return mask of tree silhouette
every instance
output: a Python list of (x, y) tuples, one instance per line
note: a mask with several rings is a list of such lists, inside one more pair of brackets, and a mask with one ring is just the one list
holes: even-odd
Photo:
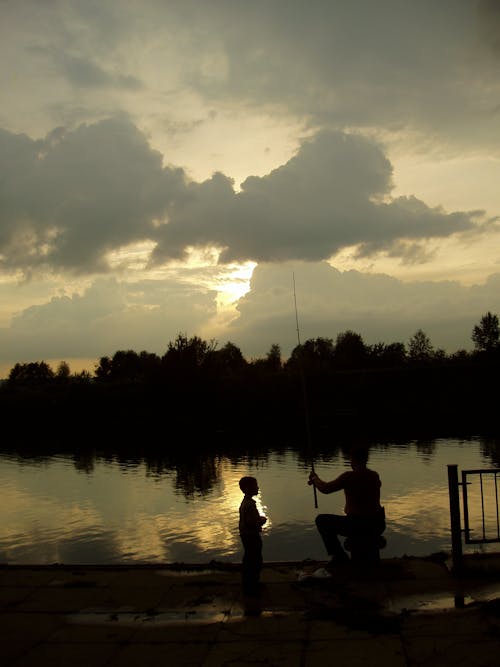
[(371, 365), (384, 368), (403, 366), (406, 360), (406, 349), (404, 343), (400, 342), (395, 342), (388, 344), (380, 342), (373, 345), (368, 348), (368, 353)]
[(63, 382), (67, 381), (70, 377), (70, 367), (66, 361), (61, 361), (58, 366), (56, 372), (56, 376), (57, 380)]
[(140, 378), (141, 374), (139, 355), (133, 350), (120, 350), (115, 352), (111, 361), (111, 378), (114, 380), (123, 380), (133, 381)]
[(234, 374), (242, 370), (247, 364), (247, 363), (239, 347), (229, 341), (219, 350), (213, 350), (207, 354), (207, 359), (203, 362), (210, 367), (210, 370), (221, 375), (229, 375)]
[(298, 345), (294, 348), (286, 365), (286, 367), (295, 371), (302, 369), (305, 372), (311, 372), (315, 373), (320, 372), (330, 371), (333, 363), (334, 355), (334, 349), (333, 340), (329, 338), (319, 337), (318, 338), (306, 340), (303, 344)]
[(336, 341), (334, 353), (335, 364), (340, 368), (359, 368), (363, 366), (366, 360), (367, 350), (361, 335), (350, 330), (338, 334)]
[(215, 350), (217, 342), (213, 340), (209, 342), (205, 341), (198, 336), (194, 336), (188, 339), (186, 335), (179, 333), (174, 342), (169, 342), (167, 350), (165, 354), (162, 358), (162, 364), (167, 373), (187, 375), (195, 373), (201, 369)]
[(281, 348), (279, 344), (273, 343), (264, 358), (254, 358), (251, 362), (251, 368), (255, 371), (267, 374), (277, 374), (283, 369), (283, 363), (281, 355)]
[(139, 360), (138, 360), (140, 371), (140, 376), (142, 380), (157, 380), (160, 374), (161, 364), (161, 359), (157, 354), (148, 352), (144, 350), (139, 353)]
[(499, 340), (500, 332), (498, 316), (488, 311), (481, 319), (479, 324), (474, 326), (471, 337), (476, 349), (480, 351), (484, 351), (489, 352), (499, 346)]
[(408, 355), (410, 360), (417, 363), (429, 361), (433, 357), (434, 349), (429, 338), (422, 329), (418, 329), (412, 337), (410, 338), (408, 346)]
[(131, 382), (138, 382), (155, 378), (159, 370), (161, 364), (160, 359), (156, 354), (142, 351), (138, 354), (132, 350), (119, 350), (114, 353), (112, 358), (105, 356), (100, 358), (99, 362), (94, 371), (96, 379), (100, 381)]
[(106, 380), (110, 380), (112, 373), (112, 361), (108, 356), (104, 356), (100, 358), (98, 365), (97, 363), (94, 373), (97, 380), (101, 381)]
[(266, 355), (265, 361), (267, 369), (273, 372), (277, 372), (281, 370), (282, 366), (281, 349), (279, 344), (273, 343), (270, 348)]
[(21, 385), (32, 385), (45, 384), (53, 380), (54, 376), (53, 370), (51, 368), (46, 362), (42, 361), (41, 362), (17, 363), (11, 370), (7, 381), (12, 385), (16, 384)]

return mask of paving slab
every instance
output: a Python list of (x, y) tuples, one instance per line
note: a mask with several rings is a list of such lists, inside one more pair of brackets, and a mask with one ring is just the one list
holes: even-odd
[(211, 643), (197, 642), (184, 642), (161, 644), (153, 644), (138, 642), (122, 647), (111, 659), (106, 667), (131, 667), (155, 665), (169, 665), (177, 667), (188, 666), (192, 667), (206, 665), (207, 657), (213, 645)]
[(299, 667), (303, 664), (306, 647), (305, 643), (297, 640), (292, 641), (272, 640), (268, 639), (264, 642), (258, 641), (242, 640), (241, 642), (224, 644), (216, 643), (206, 657), (203, 663), (204, 667), (247, 666), (255, 667), (256, 664), (264, 664), (271, 667)]
[(124, 644), (130, 642), (137, 630), (132, 626), (120, 625), (110, 622), (104, 622), (92, 624), (85, 623), (85, 617), (82, 613), (83, 618), (76, 621), (68, 618), (52, 632), (45, 637), (45, 641), (50, 644), (61, 643), (112, 644)]
[(305, 642), (308, 637), (309, 631), (308, 623), (304, 619), (303, 615), (297, 613), (273, 612), (264, 612), (259, 616), (240, 617), (233, 620), (229, 620), (221, 626), (217, 636), (217, 643), (235, 643), (253, 641), (259, 642), (276, 641), (287, 642), (300, 641)]
[(101, 606), (107, 604), (110, 598), (107, 588), (96, 589), (92, 588), (57, 588), (41, 587), (35, 589), (24, 599), (16, 603), (15, 607), (17, 611), (22, 612), (57, 613), (73, 613), (78, 611), (83, 608)]
[(119, 649), (116, 644), (105, 644), (65, 643), (51, 644), (43, 643), (32, 648), (8, 663), (9, 667), (40, 667), (46, 665), (52, 667), (105, 667), (117, 653)]
[(28, 642), (35, 643), (46, 639), (59, 628), (65, 625), (67, 621), (64, 615), (40, 613), (20, 613), (9, 611), (2, 611), (0, 614), (0, 644), (4, 647), (6, 643), (13, 642)]
[(441, 665), (500, 665), (500, 625), (497, 618), (488, 616), (480, 607), (472, 605), (467, 609), (451, 610), (437, 614), (424, 614), (410, 615), (402, 621), (401, 632), (406, 654), (410, 664)]
[(500, 644), (497, 640), (480, 637), (436, 635), (431, 637), (414, 637), (404, 642), (405, 652), (409, 665), (423, 665), (431, 667), (455, 666), (472, 667), (499, 667)]
[(38, 642), (28, 641), (13, 640), (8, 642), (0, 642), (0, 660), (2, 665), (12, 665), (17, 662), (19, 665), (19, 659), (30, 650), (39, 644)]
[(372, 637), (363, 639), (355, 638), (328, 640), (321, 640), (313, 642), (306, 653), (304, 663), (305, 667), (317, 667), (317, 665), (334, 665), (338, 667), (403, 667), (407, 665), (403, 647), (399, 637)]

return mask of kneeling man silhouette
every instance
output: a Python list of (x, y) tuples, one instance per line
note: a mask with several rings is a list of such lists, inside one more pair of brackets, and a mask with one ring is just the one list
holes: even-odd
[(364, 448), (355, 448), (350, 455), (351, 471), (346, 471), (333, 480), (328, 482), (321, 480), (315, 472), (310, 473), (308, 483), (312, 485), (322, 493), (327, 494), (343, 490), (345, 495), (345, 515), (325, 514), (319, 514), (316, 518), (316, 525), (325, 545), (327, 552), (331, 558), (329, 565), (341, 565), (349, 562), (350, 558), (340, 543), (339, 536), (348, 537), (352, 550), (355, 545), (374, 545), (378, 555), (379, 541), (381, 536), (385, 529), (385, 511), (380, 502), (381, 481), (377, 472), (367, 467), (368, 457), (368, 450)]

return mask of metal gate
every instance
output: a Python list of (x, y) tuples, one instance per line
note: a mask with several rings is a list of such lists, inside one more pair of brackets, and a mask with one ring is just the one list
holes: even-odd
[[(458, 571), (463, 565), (462, 533), (466, 544), (500, 543), (499, 487), (500, 469), (484, 469), (462, 470), (460, 482), (457, 465), (448, 465), (448, 478), (452, 548), (453, 568)], [(460, 486), (462, 491), (462, 506), (460, 506)]]

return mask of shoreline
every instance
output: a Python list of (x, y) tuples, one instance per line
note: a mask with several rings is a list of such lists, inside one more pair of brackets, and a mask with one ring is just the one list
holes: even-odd
[[(81, 562), (67, 563), (62, 562), (42, 563), (26, 563), (0, 562), (0, 570), (6, 569), (33, 570), (44, 569), (48, 570), (55, 569), (122, 570), (132, 569), (143, 570), (162, 569), (174, 571), (190, 571), (197, 572), (209, 570), (220, 571), (239, 571), (241, 561), (221, 561), (214, 559), (209, 561), (189, 562), (180, 561), (164, 562), (141, 561), (133, 562), (114, 562), (92, 563)], [(464, 571), (470, 573), (483, 571), (486, 575), (491, 570), (500, 572), (500, 544), (498, 551), (463, 553)], [(384, 564), (402, 563), (411, 561), (418, 562), (430, 562), (443, 565), (452, 575), (451, 552), (440, 551), (426, 555), (416, 555), (406, 554), (402, 556), (380, 557), (381, 568)], [(315, 567), (324, 567), (327, 561), (323, 559), (306, 558), (301, 560), (268, 560), (263, 562), (263, 567), (279, 568), (284, 567), (306, 568)], [(361, 567), (351, 566), (352, 572), (359, 572)], [(378, 566), (370, 566), (376, 572)]]

